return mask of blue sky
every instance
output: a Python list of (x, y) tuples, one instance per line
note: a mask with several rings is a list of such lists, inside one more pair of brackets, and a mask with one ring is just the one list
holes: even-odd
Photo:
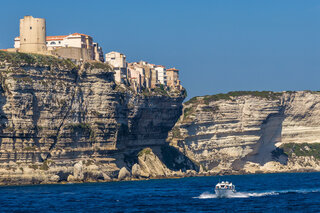
[(47, 35), (62, 35), (76, 32), (90, 34), (103, 48), (105, 53), (111, 51), (117, 51), (125, 53), (129, 62), (143, 60), (150, 62), (180, 69), (180, 76), (183, 86), (187, 88), (189, 97), (238, 90), (271, 90), (275, 91), (294, 90), (320, 90), (320, 1), (312, 0), (207, 0), (190, 1), (186, 0), (159, 0), (83, 1), (31, 1), (8, 1), (2, 2), (0, 20), (0, 48), (8, 48), (13, 46), (13, 38), (19, 34), (19, 19), (26, 15), (47, 19)]

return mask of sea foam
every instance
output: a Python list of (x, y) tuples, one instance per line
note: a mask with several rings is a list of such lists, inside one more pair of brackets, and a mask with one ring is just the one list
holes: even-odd
[[(320, 188), (316, 188), (312, 189), (306, 189), (288, 190), (271, 191), (261, 192), (237, 192), (228, 194), (225, 198), (245, 198), (254, 197), (273, 196), (282, 194), (293, 193), (301, 193), (305, 194), (310, 193), (320, 192)], [(209, 192), (204, 192), (199, 196), (193, 198), (202, 199), (207, 199), (220, 198), (215, 194), (213, 194)]]

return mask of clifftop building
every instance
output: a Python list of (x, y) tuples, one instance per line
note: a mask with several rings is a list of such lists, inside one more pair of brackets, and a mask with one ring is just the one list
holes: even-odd
[(112, 67), (115, 72), (115, 81), (118, 83), (122, 83), (126, 80), (127, 76), (127, 67), (126, 56), (123, 54), (118, 52), (112, 51), (114, 52), (107, 53), (105, 56), (106, 60), (105, 58), (106, 63), (107, 63), (112, 66)]
[(171, 68), (166, 70), (167, 80), (167, 86), (173, 88), (181, 89), (181, 84), (179, 78), (179, 70), (174, 68)]
[(47, 51), (46, 44), (46, 24), (45, 19), (41, 18), (34, 18), (31, 16), (25, 16), (24, 19), (20, 19), (20, 36), (21, 40), (20, 45), (20, 52), (37, 53), (44, 53)]
[(159, 84), (161, 84), (165, 86), (167, 85), (167, 80), (166, 71), (165, 67), (161, 65), (157, 65), (156, 67), (155, 65), (155, 70), (157, 71), (158, 79)]
[(75, 33), (68, 35), (50, 36), (46, 36), (46, 24), (45, 19), (41, 18), (35, 18), (31, 16), (26, 16), (20, 20), (20, 37), (16, 37), (14, 40), (14, 46), (16, 51), (30, 53), (35, 53), (55, 55), (59, 57), (72, 59), (81, 61), (90, 60), (104, 61), (102, 49), (98, 44), (93, 42), (93, 38), (88, 35), (79, 33)]
[[(10, 51), (30, 53), (36, 53), (56, 56), (60, 58), (66, 58), (75, 60), (76, 62), (80, 62), (89, 60), (104, 61), (103, 52), (98, 43), (93, 42), (93, 38), (87, 34), (75, 33), (68, 35), (46, 36), (46, 21), (42, 18), (35, 18), (31, 16), (26, 16), (20, 20), (20, 36), (14, 39), (14, 48), (5, 50), (3, 51)], [(137, 92), (146, 91), (154, 91), (158, 88), (169, 91), (183, 88), (182, 87), (179, 78), (179, 70), (173, 68), (166, 70), (165, 66), (152, 64), (145, 61), (127, 63), (125, 54), (113, 51), (105, 55), (105, 62), (109, 64), (115, 73), (114, 79), (117, 84), (124, 84), (121, 86), (129, 86)]]

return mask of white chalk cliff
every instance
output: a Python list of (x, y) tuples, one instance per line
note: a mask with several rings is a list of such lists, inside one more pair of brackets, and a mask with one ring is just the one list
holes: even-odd
[(222, 94), (194, 98), (184, 104), (183, 114), (169, 135), (168, 141), (188, 157), (201, 165), (201, 172), (206, 173), (244, 173), (267, 172), (304, 171), (320, 171), (320, 92), (300, 91), (279, 93), (269, 92), (231, 92), (227, 94)]

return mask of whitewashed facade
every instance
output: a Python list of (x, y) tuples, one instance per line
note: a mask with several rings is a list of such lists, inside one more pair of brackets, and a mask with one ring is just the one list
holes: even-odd
[(166, 70), (164, 66), (159, 65), (155, 67), (156, 72), (157, 70), (158, 80), (159, 84), (166, 85), (167, 85), (166, 72)]
[(112, 66), (114, 71), (115, 71), (115, 81), (118, 83), (123, 83), (124, 81), (127, 77), (127, 67), (126, 56), (123, 54), (118, 52), (112, 51), (114, 52), (107, 53), (105, 56), (105, 62)]

